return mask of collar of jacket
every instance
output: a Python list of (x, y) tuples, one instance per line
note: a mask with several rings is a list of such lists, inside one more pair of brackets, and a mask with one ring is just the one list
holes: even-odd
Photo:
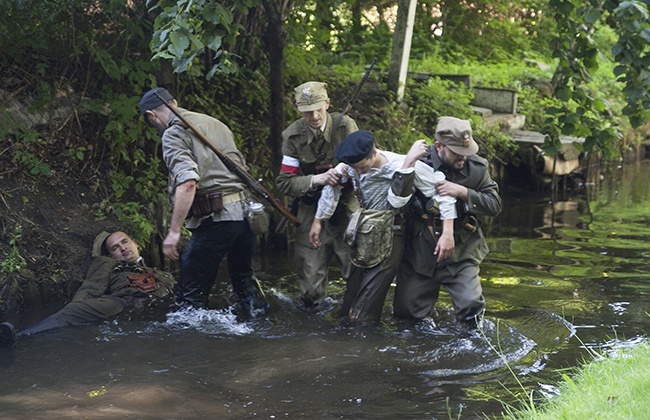
[[(326, 141), (329, 142), (331, 141), (332, 123), (332, 118), (330, 114), (326, 112), (326, 120), (325, 127), (323, 130), (323, 134)], [(320, 130), (320, 127), (316, 129), (311, 128), (305, 120), (305, 125), (307, 126), (308, 138), (308, 144), (310, 144), (318, 138), (317, 134), (317, 130)]]

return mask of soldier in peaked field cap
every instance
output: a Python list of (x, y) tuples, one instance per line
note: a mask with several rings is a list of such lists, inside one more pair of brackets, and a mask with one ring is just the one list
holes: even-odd
[(301, 292), (299, 304), (306, 309), (316, 307), (326, 298), (330, 261), (334, 256), (340, 264), (342, 277), (346, 279), (350, 271), (349, 246), (343, 241), (343, 233), (351, 215), (359, 206), (351, 188), (346, 190), (335, 216), (324, 224), (321, 240), (322, 246), (318, 248), (311, 246), (309, 238), (309, 230), (315, 215), (317, 202), (324, 185), (337, 185), (341, 176), (333, 168), (338, 162), (335, 155), (335, 149), (346, 136), (358, 130), (356, 122), (346, 114), (337, 112), (329, 112), (330, 100), (326, 88), (328, 84), (317, 81), (308, 81), (294, 88), (296, 106), (302, 117), (295, 121), (282, 132), (283, 143), (282, 148), (283, 156), (280, 173), (276, 179), (278, 191), (293, 198), (291, 206), (301, 224), (295, 231), (296, 248), (294, 257), (299, 275)]
[(472, 136), (472, 130), (470, 121), (460, 119), (453, 117), (445, 117), (440, 118), (434, 135), (435, 140), (446, 146), (455, 153), (462, 156), (470, 156), (476, 154), (479, 148)]
[(159, 305), (166, 310), (176, 282), (172, 274), (147, 266), (140, 255), (137, 243), (127, 234), (122, 231), (107, 232), (103, 231), (96, 236), (92, 249), (93, 259), (82, 283), (70, 302), (61, 310), (38, 322), (18, 332), (9, 322), (0, 323), (0, 347), (14, 347), (19, 337), (24, 337), (50, 330), (64, 327), (81, 325), (113, 319), (118, 314), (132, 311), (132, 315), (141, 312), (149, 312), (152, 304)]

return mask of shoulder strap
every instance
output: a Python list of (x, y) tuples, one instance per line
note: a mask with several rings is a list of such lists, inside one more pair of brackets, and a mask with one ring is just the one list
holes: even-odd
[(354, 176), (352, 179), (354, 191), (356, 197), (358, 201), (361, 208), (365, 208), (364, 203), (363, 193), (360, 186), (360, 179), (358, 174), (355, 170), (354, 172)]

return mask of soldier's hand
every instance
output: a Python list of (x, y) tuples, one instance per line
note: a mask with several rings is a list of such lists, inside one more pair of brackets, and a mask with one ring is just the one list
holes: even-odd
[(327, 185), (334, 186), (338, 184), (341, 176), (335, 169), (336, 168), (331, 168), (326, 172), (319, 174), (313, 176), (313, 186), (322, 186)]
[(436, 182), (435, 186), (437, 191), (439, 195), (444, 196), (449, 196), (466, 200), (467, 196), (467, 188), (461, 185), (446, 180)]
[(436, 247), (434, 251), (434, 255), (437, 255), (437, 261), (440, 262), (447, 258), (452, 257), (455, 247), (455, 243), (453, 235), (448, 233), (443, 232), (443, 233), (438, 240)]
[(318, 248), (319, 248), (321, 244), (320, 239), (320, 235), (322, 227), (321, 222), (319, 219), (314, 219), (309, 234), (310, 242), (313, 247)]
[(164, 240), (162, 246), (163, 244), (163, 254), (172, 260), (175, 261), (179, 259), (178, 246), (179, 241), (181, 235), (179, 231), (178, 233), (172, 232), (168, 232), (168, 234)]

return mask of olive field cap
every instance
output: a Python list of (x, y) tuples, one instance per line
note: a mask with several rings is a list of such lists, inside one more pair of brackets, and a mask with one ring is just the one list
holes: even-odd
[(139, 105), (142, 115), (145, 115), (146, 111), (152, 110), (163, 104), (163, 101), (155, 94), (157, 94), (166, 102), (168, 102), (174, 98), (166, 89), (161, 87), (157, 87), (146, 92), (141, 99)]
[(348, 164), (354, 164), (368, 157), (373, 150), (375, 145), (374, 136), (370, 131), (364, 130), (359, 130), (348, 135), (337, 147), (335, 151), (335, 155), (338, 161)]
[(294, 89), (296, 93), (295, 97), (297, 109), (301, 112), (309, 112), (321, 109), (329, 98), (326, 89), (326, 83), (311, 81), (302, 84)]
[(462, 156), (469, 156), (477, 153), (479, 149), (478, 145), (474, 140), (472, 136), (472, 131), (470, 121), (460, 119), (453, 117), (445, 117), (439, 119), (434, 136), (435, 140), (448, 147), (453, 152)]
[(112, 234), (103, 230), (102, 232), (97, 235), (93, 243), (92, 257), (106, 256), (108, 253), (106, 250), (105, 246), (107, 238)]

